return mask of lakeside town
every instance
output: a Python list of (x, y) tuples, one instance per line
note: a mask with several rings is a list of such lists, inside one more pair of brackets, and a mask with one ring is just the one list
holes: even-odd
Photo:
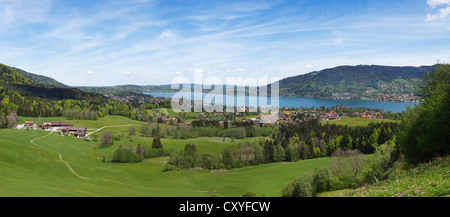
[[(422, 98), (413, 94), (399, 94), (395, 93), (387, 94), (382, 94), (374, 95), (362, 96), (358, 94), (349, 92), (345, 92), (341, 93), (333, 93), (332, 96), (333, 99), (349, 99), (370, 100), (378, 101), (399, 102), (422, 102), (423, 100)], [(370, 93), (374, 92), (374, 90), (367, 90), (366, 93)]]
[[(260, 111), (261, 108), (253, 109), (243, 106), (238, 106), (233, 108), (234, 112), (205, 112), (213, 110), (213, 106), (200, 101), (192, 101), (191, 105), (191, 109), (200, 103), (203, 104), (202, 112), (193, 112), (187, 116), (185, 112), (181, 114), (171, 110), (171, 98), (167, 97), (154, 97), (150, 95), (142, 94), (127, 93), (119, 95), (105, 94), (104, 96), (122, 103), (133, 104), (139, 104), (143, 107), (142, 114), (149, 117), (145, 120), (162, 124), (180, 126), (184, 125), (193, 127), (192, 122), (199, 121), (216, 121), (218, 126), (225, 128), (241, 123), (248, 125), (253, 124), (259, 126), (266, 124), (273, 124), (277, 125), (284, 124), (295, 124), (314, 119), (321, 121), (332, 121), (341, 120), (342, 117), (373, 119), (384, 119), (399, 120), (401, 114), (393, 112), (387, 112), (379, 109), (363, 108), (352, 108), (340, 105), (327, 108), (323, 106), (318, 108), (287, 108), (283, 107), (278, 110), (276, 117)], [(57, 131), (62, 135), (83, 138), (87, 136), (85, 127), (73, 127), (71, 122), (43, 122), (39, 121), (25, 121), (25, 124), (16, 125), (16, 129), (37, 129)], [(405, 94), (400, 100), (412, 99), (414, 96)], [(341, 94), (341, 98), (350, 97)], [(258, 112), (249, 112), (256, 110)], [(179, 103), (181, 101), (175, 100)]]
[[(264, 122), (272, 124), (289, 123), (300, 123), (307, 120), (314, 119), (321, 121), (339, 120), (343, 117), (358, 117), (370, 119), (384, 119), (399, 120), (399, 113), (391, 112), (387, 112), (379, 109), (363, 108), (352, 108), (340, 105), (342, 106), (334, 106), (330, 108), (321, 107), (319, 108), (281, 108), (277, 120), (273, 122)], [(159, 112), (158, 108), (171, 108), (171, 98), (167, 97), (152, 97), (148, 95), (142, 94), (123, 96), (118, 96), (107, 94), (105, 96), (120, 102), (129, 103), (138, 103), (144, 105), (145, 108), (154, 109), (153, 112), (149, 114), (156, 122), (173, 125), (191, 125), (190, 121), (179, 120), (179, 117), (171, 116), (167, 114)], [(264, 115), (260, 112), (249, 112), (249, 109), (243, 106), (235, 107), (236, 115), (233, 121), (240, 121), (247, 122), (251, 121), (261, 126), (261, 119), (269, 115)], [(390, 101), (395, 99), (396, 101), (403, 102), (418, 101), (417, 97), (412, 94), (404, 94), (400, 95), (392, 94), (388, 94), (375, 98), (362, 98), (366, 100)], [(225, 112), (202, 112), (192, 117), (192, 119), (219, 120), (220, 125), (223, 125), (223, 121), (231, 116)], [(204, 104), (204, 109), (210, 105)], [(194, 105), (195, 102), (190, 105)]]

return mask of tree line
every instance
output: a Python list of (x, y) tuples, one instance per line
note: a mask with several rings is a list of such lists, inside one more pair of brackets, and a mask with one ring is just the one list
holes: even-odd
[[(207, 169), (228, 168), (237, 168), (246, 166), (277, 162), (293, 162), (301, 160), (329, 156), (340, 150), (354, 150), (363, 153), (373, 153), (381, 144), (392, 143), (394, 147), (397, 142), (394, 132), (398, 126), (394, 123), (386, 123), (372, 124), (362, 127), (350, 127), (339, 125), (320, 124), (315, 120), (310, 120), (298, 126), (294, 125), (283, 125), (275, 131), (271, 137), (262, 138), (251, 143), (243, 143), (236, 145), (229, 145), (220, 153), (203, 153), (189, 152), (189, 154), (182, 151), (180, 152), (172, 153), (169, 162), (171, 168), (182, 168), (201, 167)], [(355, 139), (351, 136), (354, 135)]]
[(342, 189), (359, 187), (365, 184), (372, 184), (387, 178), (392, 171), (397, 167), (393, 166), (396, 164), (395, 159), (392, 158), (391, 152), (395, 148), (395, 144), (391, 142), (388, 142), (376, 148), (374, 155), (370, 156), (364, 155), (357, 150), (337, 150), (332, 156), (328, 166), (316, 169), (311, 172), (293, 179), (282, 188), (282, 197), (315, 197), (317, 193)]
[[(155, 137), (152, 142), (151, 148), (144, 145), (138, 144), (135, 150), (133, 152), (133, 147), (130, 145), (124, 145), (120, 143), (118, 148), (114, 152), (112, 155), (102, 157), (104, 162), (125, 163), (135, 163), (140, 162), (145, 159), (150, 158), (160, 157), (169, 155), (169, 151), (165, 151), (159, 137)], [(102, 135), (100, 139), (100, 148), (107, 148), (114, 143), (114, 138), (111, 133), (107, 130), (105, 130)]]
[(140, 133), (147, 137), (154, 137), (167, 138), (182, 139), (202, 137), (226, 137), (234, 139), (242, 139), (248, 137), (257, 137), (262, 136), (264, 137), (271, 136), (274, 130), (274, 126), (269, 126), (269, 125), (260, 127), (258, 126), (236, 127), (227, 129), (220, 127), (214, 127), (194, 126), (182, 125), (172, 126), (164, 125), (156, 123), (147, 123), (141, 127)]
[[(349, 188), (354, 188), (366, 184), (370, 184), (385, 179), (399, 168), (415, 166), (419, 163), (430, 161), (440, 157), (446, 157), (450, 152), (450, 116), (448, 110), (450, 103), (450, 64), (437, 64), (434, 71), (426, 73), (419, 88), (419, 93), (423, 98), (424, 102), (413, 107), (408, 107), (406, 112), (402, 115), (399, 126), (394, 128), (392, 126), (384, 130), (380, 128), (375, 129), (367, 141), (363, 139), (366, 145), (359, 146), (364, 151), (374, 151), (374, 155), (366, 156), (357, 150), (346, 150), (338, 149), (332, 154), (329, 166), (315, 170), (311, 173), (294, 178), (282, 188), (282, 196), (289, 197), (311, 197), (320, 192)], [(391, 138), (386, 140), (392, 134)]]

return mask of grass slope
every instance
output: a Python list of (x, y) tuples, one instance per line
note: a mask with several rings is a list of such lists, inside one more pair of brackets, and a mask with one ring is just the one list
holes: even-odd
[[(197, 169), (161, 172), (169, 157), (148, 159), (140, 163), (132, 164), (118, 164), (101, 162), (98, 157), (100, 152), (112, 152), (116, 148), (112, 147), (102, 150), (96, 149), (97, 144), (93, 142), (87, 142), (81, 139), (56, 135), (50, 135), (33, 141), (39, 146), (30, 143), (31, 139), (47, 135), (49, 132), (28, 130), (13, 130), (5, 129), (0, 131), (0, 192), (0, 196), (177, 196), (208, 196), (212, 194), (219, 196), (240, 196), (248, 191), (254, 192), (259, 195), (280, 196), (282, 187), (291, 179), (315, 168), (327, 165), (329, 158), (306, 160), (293, 163), (277, 163), (234, 169), (227, 173), (212, 173), (208, 170)], [(218, 151), (221, 149), (212, 145), (223, 143), (221, 138), (195, 138), (195, 143), (205, 151)], [(89, 179), (82, 179), (74, 175), (58, 157), (58, 153), (62, 155), (64, 160), (71, 166), (76, 173)], [(110, 123), (114, 121), (114, 116), (102, 121)], [(184, 146), (182, 141), (172, 146), (176, 148)], [(93, 123), (86, 122), (85, 124), (93, 127)], [(208, 143), (212, 144), (209, 148)]]
[(385, 119), (373, 119), (358, 117), (352, 117), (344, 116), (346, 117), (341, 117), (341, 120), (322, 121), (321, 123), (326, 124), (326, 123), (342, 125), (347, 125), (352, 127), (357, 126), (368, 126), (369, 123), (373, 123), (390, 122), (396, 122), (395, 120)]
[(381, 197), (389, 197), (393, 196), (400, 197), (446, 197), (450, 196), (450, 155), (445, 158), (443, 158), (427, 163), (420, 164), (413, 168), (398, 171), (397, 174), (391, 177), (386, 180), (376, 184), (367, 186), (348, 192), (349, 196)]
[(446, 197), (450, 196), (450, 156), (427, 163), (420, 164), (413, 168), (397, 170), (394, 175), (391, 175), (388, 179), (372, 185), (368, 185), (355, 189), (347, 189), (335, 191), (325, 192), (318, 194), (319, 197)]

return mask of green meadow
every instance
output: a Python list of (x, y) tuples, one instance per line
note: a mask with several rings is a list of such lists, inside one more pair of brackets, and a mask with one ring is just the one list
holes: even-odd
[[(213, 173), (209, 170), (196, 168), (192, 169), (161, 172), (169, 158), (165, 157), (146, 159), (142, 162), (131, 164), (120, 164), (101, 161), (102, 156), (112, 154), (119, 144), (131, 145), (135, 148), (137, 144), (151, 146), (152, 139), (139, 136), (139, 126), (145, 123), (121, 117), (107, 116), (96, 121), (72, 121), (75, 126), (83, 126), (89, 129), (98, 129), (104, 126), (135, 124), (137, 134), (131, 139), (127, 136), (129, 126), (104, 128), (99, 133), (105, 130), (109, 130), (113, 133), (122, 133), (120, 140), (114, 141), (114, 145), (104, 149), (99, 148), (98, 142), (89, 142), (82, 139), (51, 134), (46, 131), (0, 129), (0, 196), (82, 196), (146, 196), (205, 197), (213, 195), (223, 197), (234, 196), (239, 197), (249, 191), (261, 195), (275, 197), (280, 196), (282, 187), (293, 178), (316, 168), (328, 165), (329, 158), (322, 158), (292, 162), (275, 163), (234, 169), (226, 173)], [(183, 140), (161, 139), (164, 148), (168, 150), (178, 150), (183, 149), (186, 143), (196, 144), (199, 151), (220, 152), (228, 145), (236, 145), (241, 142), (252, 142), (259, 138), (248, 138), (232, 141), (228, 138), (208, 137), (200, 137)], [(64, 119), (50, 118), (41, 118), (42, 121), (61, 121)], [(33, 119), (21, 117), (20, 122)], [(73, 173), (63, 161), (71, 166)], [(36, 138), (34, 144), (29, 141)]]
[(370, 123), (375, 123), (392, 122), (396, 122), (395, 120), (385, 119), (373, 119), (358, 117), (351, 117), (346, 116), (340, 118), (342, 119), (338, 120), (322, 121), (323, 124), (327, 123), (331, 124), (335, 124), (352, 126), (366, 126)]
[[(239, 197), (248, 192), (253, 192), (258, 195), (274, 197), (281, 196), (281, 190), (283, 186), (295, 177), (321, 167), (328, 165), (329, 158), (321, 158), (298, 161), (266, 164), (233, 169), (226, 173), (213, 173), (209, 170), (199, 168), (161, 172), (170, 157), (165, 157), (146, 159), (142, 162), (131, 164), (123, 164), (106, 162), (102, 161), (103, 157), (111, 155), (121, 145), (130, 145), (135, 149), (140, 144), (150, 148), (154, 138), (141, 136), (140, 129), (145, 123), (118, 116), (106, 116), (95, 121), (91, 120), (68, 120), (63, 117), (40, 118), (20, 117), (18, 122), (35, 121), (39, 118), (42, 122), (53, 121), (70, 121), (73, 126), (87, 127), (88, 133), (100, 129), (97, 133), (99, 137), (105, 130), (109, 130), (112, 134), (119, 136), (109, 148), (99, 148), (99, 141), (88, 142), (83, 139), (63, 136), (54, 133), (49, 135), (48, 131), (0, 129), (0, 196), (133, 196), (169, 196), (182, 197), (186, 196), (201, 197), (215, 196), (226, 197), (232, 196)], [(211, 152), (220, 153), (228, 145), (235, 145), (246, 142), (256, 142), (259, 138), (234, 139), (218, 137), (197, 137), (199, 138), (180, 139), (164, 138), (160, 139), (165, 150), (182, 150), (187, 143), (195, 144), (199, 152)], [(373, 121), (391, 121), (387, 120), (354, 118), (345, 117), (338, 121), (329, 121), (334, 124), (346, 124), (352, 126), (363, 126)], [(135, 127), (136, 135), (130, 137), (128, 133), (131, 126)], [(72, 172), (64, 162), (72, 168)], [(34, 144), (29, 141), (35, 139)]]

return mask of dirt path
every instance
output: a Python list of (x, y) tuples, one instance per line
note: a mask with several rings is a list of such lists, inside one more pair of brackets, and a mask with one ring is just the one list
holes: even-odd
[[(42, 149), (58, 154), (59, 158), (59, 160), (63, 162), (69, 170), (71, 173), (80, 178), (86, 180), (90, 180), (90, 178), (84, 177), (76, 173), (70, 165), (69, 163), (64, 160), (62, 154), (44, 147), (39, 145), (35, 143), (35, 139), (36, 140), (49, 136), (55, 131), (51, 131), (50, 133), (30, 140), (30, 143)], [(114, 180), (104, 178), (100, 178), (100, 180), (101, 180), (114, 183), (125, 186), (143, 189), (149, 190), (153, 190), (176, 191), (190, 191), (190, 190), (183, 189), (185, 190), (179, 189), (168, 189), (154, 188), (136, 185), (129, 184), (121, 182)], [(109, 127), (118, 127), (135, 125), (137, 124), (130, 124), (128, 125), (127, 125), (105, 126), (94, 132), (96, 132), (104, 128)], [(200, 192), (204, 193), (210, 191), (192, 191), (195, 192)], [(216, 192), (218, 191), (213, 191)]]
[(88, 136), (93, 133), (95, 133), (105, 128), (110, 127), (117, 127), (132, 126), (137, 126), (140, 124), (130, 124), (126, 125), (118, 125), (108, 126), (104, 126), (92, 132), (86, 134), (86, 136)]
[[(52, 150), (50, 150), (35, 143), (34, 141), (48, 136), (54, 132), (56, 131), (51, 131), (49, 134), (39, 137), (29, 140), (31, 141), (29, 142), (38, 147), (46, 150), (51, 152), (55, 152), (59, 156), (59, 160), (63, 162), (72, 174), (82, 179), (89, 180), (89, 178), (81, 176), (75, 172), (69, 163), (64, 160), (62, 154)], [(100, 128), (93, 132), (86, 134), (87, 137), (88, 135), (96, 132), (107, 127), (121, 127), (126, 126), (139, 125), (137, 124), (129, 124), (127, 125), (123, 125), (105, 126)], [(109, 180), (108, 180), (106, 181), (111, 181)], [(121, 184), (123, 184), (122, 182)]]
[(51, 131), (49, 134), (39, 137), (29, 140), (31, 141), (29, 142), (36, 146), (40, 148), (44, 149), (48, 151), (57, 153), (59, 157), (60, 160), (64, 163), (71, 173), (72, 173), (76, 176), (83, 179), (88, 180), (90, 179), (82, 176), (81, 176), (75, 172), (71, 166), (64, 160), (63, 159), (62, 154), (59, 153), (55, 151), (51, 150), (48, 149), (39, 145), (34, 142), (35, 140), (43, 138), (48, 136), (52, 134), (55, 131)]

